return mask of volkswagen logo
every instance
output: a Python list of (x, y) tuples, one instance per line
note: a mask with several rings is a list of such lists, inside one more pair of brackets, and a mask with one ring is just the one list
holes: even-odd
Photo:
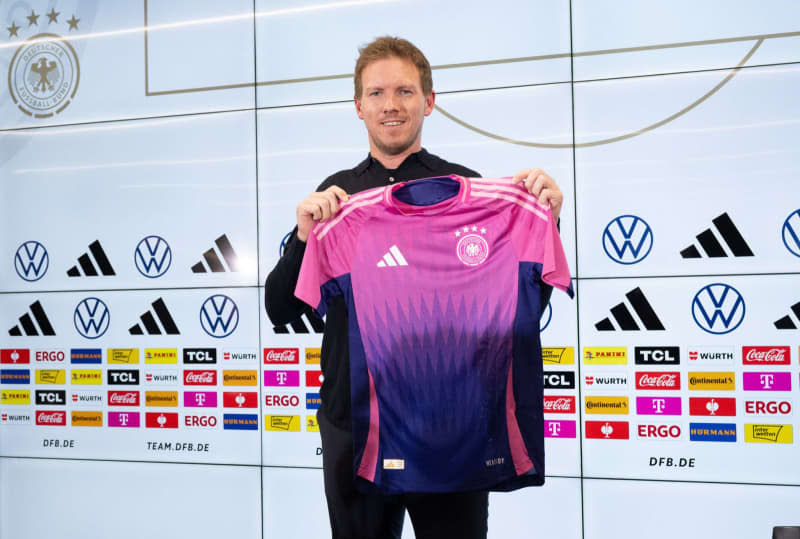
[(692, 303), (692, 315), (696, 324), (703, 330), (709, 333), (718, 335), (730, 333), (739, 327), (745, 317), (745, 301), (739, 292), (731, 286), (723, 283), (715, 283), (703, 287), (695, 296)]
[(620, 264), (629, 265), (637, 263), (647, 257), (653, 247), (653, 233), (647, 222), (637, 216), (631, 215), (622, 215), (609, 222), (603, 233), (603, 247), (606, 254), (611, 260)]
[(49, 255), (43, 244), (37, 241), (25, 241), (17, 250), (14, 259), (15, 269), (19, 277), (26, 281), (32, 282), (37, 281), (45, 275), (49, 266)]
[(233, 300), (227, 296), (220, 294), (208, 297), (203, 303), (200, 310), (200, 320), (203, 330), (210, 336), (216, 338), (223, 338), (228, 336), (233, 333), (237, 326), (239, 321), (239, 313), (238, 308)]
[(540, 332), (543, 332), (549, 325), (551, 321), (552, 317), (552, 308), (550, 303), (548, 303), (545, 309), (540, 318)]
[(152, 235), (144, 238), (138, 243), (134, 253), (134, 259), (137, 270), (144, 276), (148, 278), (156, 278), (165, 274), (171, 265), (172, 259), (171, 249), (168, 243), (162, 238), (158, 236)]
[(75, 327), (79, 334), (88, 339), (95, 339), (101, 337), (108, 329), (110, 322), (110, 313), (106, 304), (100, 299), (94, 297), (90, 297), (82, 300), (75, 309), (73, 318)]
[(800, 208), (788, 216), (785, 221), (782, 228), (782, 238), (785, 246), (795, 256), (800, 257)]
[(282, 257), (287, 243), (289, 239), (291, 236), (292, 232), (288, 232), (282, 239), (280, 243), (279, 252), (279, 256)]

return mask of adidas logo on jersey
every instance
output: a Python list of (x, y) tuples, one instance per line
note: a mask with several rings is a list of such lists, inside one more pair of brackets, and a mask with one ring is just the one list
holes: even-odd
[(382, 259), (377, 263), (377, 267), (408, 266), (408, 263), (396, 245), (392, 245), (387, 253), (384, 254)]

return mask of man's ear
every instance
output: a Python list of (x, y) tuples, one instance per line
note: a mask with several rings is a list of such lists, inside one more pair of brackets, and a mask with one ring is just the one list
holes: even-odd
[(425, 97), (425, 110), (424, 115), (429, 116), (432, 112), (434, 108), (435, 100), (435, 92), (432, 90), (430, 95)]
[(363, 114), (361, 107), (361, 103), (359, 99), (355, 98), (354, 97), (354, 102), (356, 111), (359, 118), (363, 120), (364, 119)]

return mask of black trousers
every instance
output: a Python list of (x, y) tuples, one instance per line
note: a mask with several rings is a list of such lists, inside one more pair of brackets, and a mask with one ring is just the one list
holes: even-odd
[(400, 539), (406, 509), (414, 528), (416, 539), (487, 539), (488, 491), (438, 494), (406, 494), (385, 496), (378, 494), (363, 494), (356, 489), (353, 479), (353, 441), (351, 432), (333, 425), (325, 416), (324, 410), (320, 409), (317, 415), (322, 442), (324, 484), (333, 539)]

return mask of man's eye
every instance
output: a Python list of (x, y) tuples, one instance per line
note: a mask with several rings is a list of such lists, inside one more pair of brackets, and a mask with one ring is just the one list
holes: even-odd
[(370, 93), (369, 92), (369, 96), (376, 96), (380, 94), (380, 92), (378, 91), (374, 91)]

